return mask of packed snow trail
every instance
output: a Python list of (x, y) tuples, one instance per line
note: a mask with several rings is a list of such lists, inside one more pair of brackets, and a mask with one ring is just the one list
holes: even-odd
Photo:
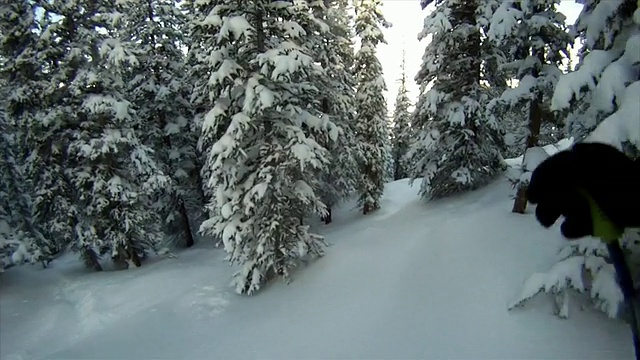
[(80, 275), (75, 259), (48, 270), (24, 268), (3, 275), (0, 299), (0, 359), (253, 359), (362, 358), (495, 359), (516, 358), (559, 359), (618, 359), (634, 357), (627, 327), (595, 311), (573, 306), (568, 321), (552, 315), (552, 298), (541, 295), (522, 310), (507, 312), (507, 303), (515, 296), (527, 275), (548, 268), (561, 241), (558, 230), (543, 230), (531, 216), (510, 214), (509, 184), (501, 179), (483, 190), (426, 204), (404, 180), (389, 184), (380, 211), (364, 217), (350, 205), (334, 213), (335, 223), (320, 229), (331, 244), (325, 257), (294, 273), (291, 285), (275, 282), (253, 297), (236, 296), (227, 285), (231, 270), (223, 260), (223, 251), (202, 245), (179, 254), (178, 259), (163, 259), (131, 271)]

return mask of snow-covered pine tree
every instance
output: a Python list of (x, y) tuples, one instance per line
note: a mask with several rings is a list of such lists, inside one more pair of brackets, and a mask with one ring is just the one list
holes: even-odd
[(503, 2), (500, 0), (483, 0), (478, 3), (477, 16), (477, 22), (481, 32), (481, 52), (482, 56), (481, 73), (482, 79), (487, 82), (489, 89), (502, 92), (509, 86), (509, 81), (512, 74), (501, 66), (508, 61), (502, 48), (498, 47), (495, 42), (490, 41), (488, 34), (491, 26), (492, 20), (496, 11)]
[(208, 16), (219, 2), (218, 0), (184, 0), (180, 7), (187, 15), (187, 35), (184, 39), (187, 48), (186, 69), (186, 77), (191, 89), (189, 98), (192, 114), (192, 123), (199, 131), (199, 136), (196, 148), (197, 159), (200, 165), (201, 186), (205, 203), (213, 200), (213, 190), (207, 184), (211, 174), (208, 167), (204, 166), (206, 159), (211, 147), (224, 133), (228, 124), (220, 123), (215, 131), (203, 132), (201, 130), (206, 116), (213, 107), (215, 99), (212, 95), (213, 84), (209, 81), (212, 70), (210, 51), (216, 44), (218, 34), (216, 29), (212, 28), (207, 22)]
[[(415, 79), (420, 85), (419, 101), (411, 125), (416, 136), (410, 151), (412, 161), (415, 165), (411, 176), (412, 180), (422, 178), (421, 194), (425, 197), (437, 198), (479, 187), (494, 178), (501, 166), (500, 155), (501, 138), (499, 125), (492, 116), (488, 116), (484, 110), (484, 105), (487, 101), (487, 92), (481, 85), (482, 46), (480, 29), (482, 24), (477, 21), (479, 1), (453, 0), (436, 0), (434, 9), (425, 19), (424, 28), (418, 38), (423, 39), (431, 34), (432, 40), (426, 47), (422, 66)], [(423, 8), (431, 4), (433, 0), (421, 0)]]
[[(519, 79), (517, 87), (505, 90), (497, 101), (510, 108), (527, 108), (528, 130), (524, 147), (525, 159), (529, 149), (540, 145), (539, 138), (543, 122), (549, 122), (554, 118), (549, 109), (555, 86), (562, 72), (561, 67), (564, 59), (569, 58), (569, 47), (573, 41), (566, 29), (565, 16), (556, 9), (561, 0), (542, 0), (534, 2), (523, 0), (511, 0), (502, 2), (494, 14), (488, 34), (489, 40), (494, 42), (495, 46), (503, 49), (507, 62), (502, 66)], [(517, 192), (512, 212), (524, 213), (527, 205), (526, 192), (528, 181), (525, 177), (516, 184)], [(526, 168), (522, 171), (532, 171)]]
[(128, 21), (118, 29), (121, 38), (136, 44), (139, 64), (131, 69), (127, 76), (129, 100), (135, 105), (142, 140), (154, 149), (155, 157), (161, 165), (163, 172), (172, 178), (172, 186), (164, 190), (154, 208), (160, 213), (166, 226), (166, 231), (172, 243), (180, 243), (188, 247), (194, 244), (195, 233), (204, 207), (200, 169), (196, 154), (196, 147), (200, 131), (194, 124), (188, 98), (191, 91), (187, 82), (184, 53), (180, 47), (185, 46), (186, 24), (186, 16), (173, 0), (138, 0), (129, 2)]
[[(75, 31), (75, 20), (59, 16), (66, 12), (77, 17), (80, 12), (75, 12), (72, 4), (53, 3), (38, 1), (33, 6), (40, 6), (43, 12), (38, 24), (39, 36), (36, 41), (33, 66), (24, 72), (31, 74), (32, 84), (25, 86), (24, 94), (37, 94), (29, 103), (35, 107), (33, 116), (23, 116), (16, 120), (24, 138), (20, 140), (24, 149), (25, 163), (25, 172), (33, 199), (34, 222), (41, 226), (46, 238), (51, 239), (56, 250), (67, 250), (76, 240), (76, 226), (80, 221), (80, 212), (77, 202), (77, 194), (68, 174), (73, 171), (74, 161), (70, 161), (67, 152), (74, 133), (81, 131), (66, 115), (75, 112), (67, 103), (70, 82), (68, 76), (75, 76), (79, 73), (78, 64), (82, 56), (78, 47), (72, 47), (68, 37)], [(102, 270), (95, 253), (89, 247), (81, 254), (87, 265)], [(75, 52), (78, 58), (75, 62), (65, 61), (65, 52)], [(40, 82), (38, 87), (33, 85), (33, 75), (38, 75)]]
[(555, 314), (562, 318), (568, 318), (570, 314), (570, 293), (574, 292), (587, 294), (595, 308), (606, 314), (611, 318), (619, 317), (621, 308), (624, 302), (624, 298), (621, 290), (617, 284), (614, 266), (610, 263), (606, 246), (599, 239), (587, 238), (577, 241), (568, 242), (558, 254), (558, 262), (546, 272), (535, 273), (526, 280), (519, 294), (508, 306), (510, 310), (523, 307), (531, 299), (541, 293), (547, 293), (554, 297), (555, 303)]
[(388, 179), (388, 169), (391, 162), (391, 151), (389, 131), (387, 116), (387, 105), (384, 96), (386, 89), (382, 66), (376, 54), (376, 48), (381, 43), (386, 43), (381, 27), (387, 28), (392, 25), (385, 20), (381, 10), (382, 2), (378, 0), (354, 0), (355, 14), (355, 32), (360, 40), (360, 47), (356, 52), (353, 72), (356, 77), (357, 86), (356, 99), (356, 148), (360, 173), (358, 181), (359, 204), (362, 208), (364, 215), (379, 208), (385, 185)]
[[(51, 241), (43, 235), (42, 224), (33, 220), (33, 206), (31, 198), (32, 182), (28, 180), (23, 171), (24, 159), (31, 151), (25, 144), (25, 135), (29, 125), (40, 121), (42, 106), (41, 90), (46, 84), (46, 75), (42, 71), (42, 64), (39, 58), (39, 51), (42, 44), (37, 33), (39, 29), (36, 19), (37, 2), (3, 2), (0, 6), (0, 157), (2, 176), (0, 180), (3, 224), (2, 228), (4, 245), (0, 245), (3, 259), (1, 267), (10, 265), (23, 260), (39, 260), (46, 264), (60, 249), (57, 242)], [(20, 248), (19, 253), (11, 259), (11, 254)]]
[(209, 207), (212, 216), (200, 226), (203, 233), (220, 237), (231, 262), (243, 266), (233, 277), (237, 293), (251, 294), (258, 290), (264, 282), (277, 275), (289, 279), (289, 271), (302, 257), (323, 255), (322, 238), (309, 232), (308, 226), (302, 225), (300, 220), (312, 214), (323, 215), (326, 209), (313, 189), (318, 187), (317, 172), (327, 165), (327, 151), (317, 142), (324, 142), (326, 137), (337, 138), (339, 130), (330, 120), (316, 116), (313, 104), (319, 97), (319, 91), (314, 85), (315, 77), (324, 75), (304, 45), (307, 32), (300, 24), (300, 19), (311, 14), (306, 4), (284, 1), (258, 0), (243, 2), (225, 0), (219, 2), (201, 23), (208, 33), (219, 33), (209, 55), (211, 70), (210, 83), (215, 104), (206, 116), (203, 126), (204, 137), (224, 127), (225, 133), (211, 148), (206, 164), (211, 174), (209, 184), (216, 194)]
[(592, 139), (610, 143), (619, 147), (626, 143), (634, 144), (640, 150), (640, 122), (638, 118), (640, 102), (640, 77), (637, 69), (640, 61), (640, 35), (637, 31), (640, 27), (640, 12), (637, 0), (585, 0), (583, 9), (579, 16), (573, 29), (575, 33), (583, 42), (576, 70), (560, 78), (552, 100), (552, 110), (568, 111), (567, 124), (568, 133), (579, 141), (592, 134)]
[[(38, 194), (40, 215), (47, 221), (64, 223), (63, 235), (68, 237), (73, 251), (80, 252), (88, 266), (101, 270), (99, 256), (108, 255), (120, 266), (140, 265), (142, 257), (150, 250), (155, 250), (163, 237), (159, 228), (160, 220), (155, 212), (150, 211), (151, 196), (169, 184), (151, 156), (153, 150), (141, 143), (138, 133), (140, 121), (126, 96), (125, 73), (139, 63), (133, 52), (136, 45), (118, 37), (116, 29), (126, 23), (128, 13), (132, 11), (131, 3), (99, 0), (79, 0), (72, 2), (47, 2), (42, 4), (45, 10), (43, 37), (51, 40), (52, 50), (45, 55), (49, 63), (48, 73), (52, 85), (43, 92), (48, 108), (40, 130), (47, 136), (39, 139), (38, 152), (31, 163), (33, 167), (40, 165), (34, 172), (52, 164), (44, 159), (53, 155), (57, 171), (48, 173), (43, 179), (55, 184), (62, 184), (58, 193), (52, 193), (41, 187)], [(61, 191), (70, 204), (68, 213), (53, 215), (45, 202), (47, 198), (60, 196)]]
[[(350, 0), (328, 0), (327, 13), (327, 23), (335, 36), (336, 46), (336, 52), (341, 59), (343, 64), (350, 70), (353, 65), (355, 60), (354, 37), (354, 20), (352, 15), (353, 9)], [(352, 79), (348, 84), (355, 88), (355, 79)]]
[(355, 152), (355, 132), (354, 128), (355, 114), (355, 79), (351, 72), (354, 54), (352, 38), (351, 19), (348, 13), (348, 0), (313, 0), (309, 2), (315, 19), (321, 21), (310, 24), (326, 24), (327, 28), (323, 29), (319, 28), (314, 32), (317, 44), (310, 47), (314, 50), (312, 55), (325, 70), (326, 76), (319, 79), (318, 87), (322, 96), (319, 111), (329, 118), (334, 124), (340, 128), (340, 135), (336, 141), (329, 139), (328, 143), (322, 145), (329, 150), (329, 164), (321, 174), (321, 180), (318, 194), (327, 208), (327, 212), (322, 220), (327, 224), (332, 221), (332, 208), (355, 191), (358, 173)]
[(409, 167), (407, 163), (407, 154), (410, 143), (411, 131), (411, 115), (409, 111), (411, 104), (408, 96), (406, 66), (406, 54), (403, 49), (403, 56), (401, 70), (400, 86), (398, 92), (395, 102), (395, 106), (393, 120), (393, 128), (392, 132), (393, 146), (394, 180), (404, 179), (409, 176)]
[[(45, 245), (37, 242), (32, 231), (29, 199), (23, 188), (24, 178), (17, 163), (14, 153), (15, 143), (11, 135), (15, 131), (9, 131), (6, 113), (3, 105), (0, 109), (0, 169), (2, 177), (0, 179), (0, 272), (9, 267), (26, 262), (32, 262), (43, 259), (39, 245)], [(1, 90), (0, 94), (9, 95)], [(5, 85), (4, 80), (0, 84)]]
[[(523, 147), (516, 147), (515, 142), (523, 140), (522, 131), (524, 113), (519, 109), (512, 109), (505, 107), (488, 107), (493, 100), (501, 96), (503, 92), (509, 88), (515, 78), (513, 71), (506, 70), (503, 65), (508, 62), (505, 51), (494, 42), (489, 39), (488, 34), (494, 14), (501, 4), (501, 0), (482, 0), (477, 11), (477, 21), (481, 31), (481, 67), (482, 89), (486, 94), (489, 104), (484, 108), (488, 116), (494, 118), (499, 124), (503, 138), (501, 142), (501, 153), (503, 157), (516, 157), (520, 155)], [(512, 153), (507, 155), (508, 151)]]
[[(584, 2), (584, 7), (574, 26), (575, 35), (581, 37), (582, 45), (576, 70), (562, 76), (558, 82), (552, 101), (552, 109), (567, 112), (567, 132), (578, 141), (597, 141), (611, 144), (629, 152), (633, 157), (640, 148), (640, 122), (638, 116), (640, 112), (640, 80), (637, 68), (640, 63), (640, 11), (636, 0), (589, 0)], [(571, 289), (590, 293), (594, 306), (611, 317), (621, 316), (620, 307), (623, 302), (623, 297), (615, 276), (615, 271), (604, 245), (596, 239), (587, 238), (567, 243), (561, 251), (562, 257), (547, 273), (534, 274), (525, 282), (522, 292), (511, 307), (523, 305), (527, 300), (542, 292), (551, 293), (559, 302), (558, 315), (568, 317), (569, 303), (566, 292)], [(639, 252), (640, 234), (628, 230), (621, 242), (632, 271), (637, 275), (640, 271)]]

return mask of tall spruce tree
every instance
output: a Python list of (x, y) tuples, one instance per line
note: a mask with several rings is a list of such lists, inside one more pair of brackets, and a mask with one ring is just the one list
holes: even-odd
[[(167, 186), (168, 182), (152, 158), (152, 150), (141, 142), (139, 132), (141, 122), (126, 95), (125, 74), (131, 67), (140, 64), (135, 52), (136, 44), (121, 36), (117, 28), (125, 25), (133, 5), (127, 2), (91, 1), (43, 3), (45, 12), (43, 36), (51, 40), (49, 50), (43, 55), (51, 84), (43, 93), (47, 109), (42, 122), (35, 128), (40, 136), (31, 138), (35, 149), (30, 163), (32, 172), (38, 179), (38, 207), (40, 217), (56, 226), (74, 251), (80, 252), (88, 265), (100, 271), (102, 267), (99, 258), (106, 254), (122, 267), (139, 266), (145, 254), (156, 249), (162, 238), (157, 214), (149, 209), (152, 196), (159, 190)], [(69, 212), (59, 213), (47, 203), (47, 199), (61, 200), (56, 197), (62, 197)], [(50, 184), (54, 185), (51, 189), (44, 187)]]
[[(526, 157), (533, 154), (536, 150), (528, 150), (540, 145), (539, 140), (543, 123), (554, 119), (549, 107), (555, 86), (562, 72), (561, 67), (563, 62), (569, 55), (569, 49), (572, 39), (566, 30), (565, 16), (557, 10), (560, 0), (531, 1), (511, 0), (502, 3), (493, 16), (492, 22), (488, 34), (491, 41), (504, 52), (506, 62), (502, 67), (518, 78), (518, 87), (504, 91), (498, 101), (510, 109), (527, 108), (528, 130), (524, 147), (524, 164), (528, 163)], [(512, 212), (524, 213), (527, 205), (526, 192), (528, 181), (525, 176), (517, 184), (517, 193)], [(528, 173), (534, 169), (525, 169)]]
[[(608, 143), (628, 152), (632, 156), (637, 156), (640, 149), (640, 122), (638, 118), (640, 111), (640, 80), (637, 68), (640, 61), (640, 10), (636, 0), (609, 1), (605, 0), (589, 0), (583, 2), (584, 6), (573, 28), (573, 35), (581, 39), (582, 45), (576, 70), (560, 76), (552, 100), (551, 108), (566, 116), (567, 133), (578, 141), (595, 141)], [(616, 273), (605, 244), (590, 237), (566, 243), (560, 251), (561, 259), (545, 273), (538, 272), (529, 278), (523, 286), (531, 289), (534, 282), (540, 290), (536, 293), (526, 292), (509, 307), (519, 307), (540, 292), (547, 292), (556, 300), (558, 317), (569, 317), (571, 290), (577, 290), (579, 294), (589, 296), (595, 308), (605, 313), (612, 318), (623, 315), (624, 296), (616, 277)], [(638, 235), (629, 230), (620, 240), (632, 273), (638, 274)], [(584, 283), (584, 277), (592, 280)], [(603, 293), (602, 288), (611, 289)], [(577, 274), (572, 277), (565, 274)]]
[(186, 0), (180, 5), (187, 17), (187, 25), (185, 43), (188, 50), (186, 57), (186, 77), (190, 87), (189, 103), (191, 108), (193, 126), (199, 130), (199, 137), (196, 146), (196, 158), (200, 164), (201, 190), (205, 203), (214, 200), (213, 189), (207, 184), (211, 174), (209, 168), (204, 165), (211, 147), (224, 133), (229, 123), (219, 122), (215, 131), (202, 132), (202, 127), (206, 117), (213, 107), (215, 99), (212, 94), (214, 94), (214, 84), (209, 81), (212, 69), (210, 51), (216, 44), (218, 35), (217, 28), (213, 27), (208, 23), (209, 15), (219, 1), (215, 0), (202, 1), (198, 0)]
[(339, 130), (327, 117), (319, 117), (315, 103), (319, 97), (315, 78), (324, 75), (304, 44), (308, 29), (302, 28), (303, 19), (311, 13), (306, 4), (283, 1), (259, 0), (243, 2), (224, 0), (211, 11), (201, 24), (209, 32), (218, 33), (209, 56), (211, 69), (210, 83), (215, 104), (204, 120), (203, 128), (204, 136), (209, 136), (222, 128), (226, 131), (211, 147), (206, 166), (211, 175), (209, 181), (215, 197), (209, 206), (211, 217), (201, 225), (201, 232), (222, 238), (230, 262), (243, 266), (233, 279), (238, 293), (252, 294), (268, 279), (278, 275), (288, 280), (290, 270), (302, 257), (323, 255), (322, 238), (310, 232), (300, 220), (312, 214), (324, 215), (325, 207), (314, 190), (319, 186), (317, 175), (328, 163), (327, 150), (318, 144), (328, 137), (337, 138)]
[[(437, 0), (434, 9), (425, 19), (424, 28), (418, 38), (423, 39), (430, 35), (432, 39), (426, 48), (421, 69), (415, 78), (421, 89), (417, 108), (413, 118), (412, 127), (417, 134), (410, 151), (413, 164), (412, 179), (422, 178), (421, 194), (426, 197), (438, 198), (479, 187), (494, 178), (500, 167), (500, 130), (497, 122), (483, 110), (487, 100), (487, 93), (481, 84), (482, 77), (481, 66), (482, 62), (481, 23), (477, 22), (479, 1)], [(432, 0), (422, 0), (423, 8), (432, 3)]]
[(387, 106), (384, 94), (387, 88), (383, 76), (382, 66), (376, 54), (376, 48), (381, 43), (386, 43), (381, 28), (392, 26), (385, 19), (381, 10), (382, 2), (378, 0), (354, 0), (355, 14), (355, 32), (360, 40), (360, 47), (355, 55), (354, 72), (357, 81), (356, 104), (356, 147), (360, 172), (358, 183), (359, 202), (364, 215), (379, 208), (385, 184), (388, 179), (388, 166), (391, 162), (390, 143), (390, 137), (387, 118)]
[[(45, 243), (39, 242), (35, 235), (40, 235), (33, 232), (33, 227), (29, 197), (24, 188), (24, 177), (15, 157), (15, 137), (10, 135), (15, 132), (9, 124), (3, 105), (0, 109), (0, 170), (2, 175), (0, 179), (0, 272), (7, 268), (26, 262), (33, 262), (39, 260), (44, 260), (52, 254), (42, 252), (48, 250)], [(1, 90), (0, 95), (5, 93)], [(0, 84), (4, 85), (4, 80)]]
[(139, 0), (130, 2), (128, 22), (118, 29), (123, 38), (137, 44), (136, 51), (139, 64), (127, 72), (128, 93), (141, 123), (139, 128), (141, 139), (154, 149), (155, 156), (165, 173), (172, 178), (172, 186), (162, 191), (154, 207), (162, 216), (167, 234), (174, 243), (181, 243), (188, 247), (194, 244), (195, 233), (191, 230), (197, 228), (204, 204), (201, 186), (200, 167), (196, 154), (196, 147), (200, 131), (193, 122), (189, 99), (191, 88), (187, 81), (184, 55), (181, 47), (185, 45), (187, 22), (186, 16), (173, 0)]
[(340, 128), (340, 135), (335, 142), (331, 138), (327, 144), (321, 144), (329, 150), (329, 166), (320, 174), (321, 178), (318, 194), (327, 208), (327, 212), (323, 219), (328, 225), (332, 220), (332, 208), (341, 201), (345, 199), (355, 191), (358, 172), (355, 151), (355, 79), (351, 72), (354, 54), (352, 38), (351, 19), (348, 13), (348, 0), (314, 0), (310, 2), (315, 18), (328, 26), (325, 30), (318, 29), (314, 32), (319, 38), (316, 45), (311, 46), (315, 50), (313, 56), (325, 70), (327, 76), (320, 79), (319, 89), (322, 96), (319, 110)]
[(411, 103), (408, 97), (406, 66), (406, 54), (403, 49), (403, 56), (401, 70), (400, 86), (396, 97), (393, 121), (393, 155), (394, 169), (393, 171), (395, 180), (403, 179), (409, 176), (409, 167), (407, 163), (407, 155), (410, 142), (411, 133), (411, 115), (409, 111)]
[(583, 42), (576, 70), (561, 77), (555, 91), (552, 101), (552, 109), (562, 111), (566, 116), (567, 133), (580, 141), (589, 136), (600, 141), (611, 143), (622, 148), (625, 143), (640, 150), (640, 131), (638, 117), (638, 98), (640, 94), (640, 79), (637, 69), (640, 58), (638, 50), (640, 39), (638, 32), (640, 25), (640, 11), (636, 0), (607, 1), (603, 0), (584, 0), (584, 6), (573, 28), (574, 36), (581, 38)]
[[(4, 267), (25, 260), (40, 260), (46, 263), (63, 247), (46, 229), (46, 225), (34, 220), (33, 211), (34, 207), (32, 193), (34, 184), (24, 172), (25, 157), (29, 156), (32, 150), (26, 140), (32, 125), (39, 123), (46, 105), (42, 100), (42, 92), (48, 85), (47, 77), (43, 70), (40, 53), (49, 46), (46, 38), (38, 35), (42, 30), (36, 18), (37, 2), (5, 2), (0, 5), (0, 129), (2, 138), (0, 140), (0, 160), (3, 171), (1, 190), (2, 197), (3, 237), (6, 245), (0, 245)], [(20, 256), (11, 256), (16, 250), (20, 250)], [(53, 198), (52, 207), (59, 203)]]

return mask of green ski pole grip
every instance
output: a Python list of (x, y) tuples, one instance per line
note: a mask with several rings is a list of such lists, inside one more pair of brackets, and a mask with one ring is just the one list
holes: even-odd
[(582, 196), (586, 199), (589, 204), (590, 212), (592, 220), (592, 224), (593, 236), (598, 238), (605, 243), (609, 244), (619, 240), (624, 232), (624, 230), (615, 225), (602, 210), (591, 196), (585, 190), (578, 190)]

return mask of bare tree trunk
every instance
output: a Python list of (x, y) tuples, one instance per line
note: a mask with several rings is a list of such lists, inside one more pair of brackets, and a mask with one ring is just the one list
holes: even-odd
[(92, 268), (96, 271), (103, 271), (103, 269), (100, 263), (99, 262), (97, 254), (91, 249), (85, 249), (83, 255), (86, 266)]
[(401, 172), (400, 156), (397, 152), (395, 155), (394, 153), (394, 180), (400, 180), (402, 175)]
[(329, 205), (327, 208), (327, 213), (322, 217), (322, 221), (326, 224), (330, 224), (332, 221), (332, 209)]
[(527, 205), (527, 201), (526, 194), (527, 186), (523, 184), (522, 184), (518, 187), (512, 210), (512, 212), (517, 213), (524, 214), (526, 210)]
[[(363, 203), (363, 215), (367, 215), (369, 213), (374, 210), (374, 205), (370, 203), (368, 199), (369, 195), (369, 190), (365, 188), (365, 200)], [(366, 164), (363, 171), (365, 175), (368, 179), (372, 179), (373, 178), (372, 173), (372, 165), (368, 164)]]
[[(540, 131), (543, 113), (541, 108), (542, 102), (542, 94), (538, 92), (535, 99), (532, 100), (530, 104), (529, 115), (529, 133), (527, 137), (525, 155), (527, 150), (538, 145)], [(528, 200), (526, 197), (527, 185), (521, 183), (518, 188), (512, 211), (515, 213), (524, 214), (526, 211)]]
[(141, 265), (141, 260), (136, 250), (132, 248), (131, 247), (129, 255), (129, 259), (133, 262), (136, 267), (140, 267), (142, 264)]
[(182, 219), (182, 222), (185, 233), (185, 244), (187, 248), (193, 246), (195, 242), (190, 223), (187, 210), (185, 204), (184, 200), (180, 199), (179, 211)]

